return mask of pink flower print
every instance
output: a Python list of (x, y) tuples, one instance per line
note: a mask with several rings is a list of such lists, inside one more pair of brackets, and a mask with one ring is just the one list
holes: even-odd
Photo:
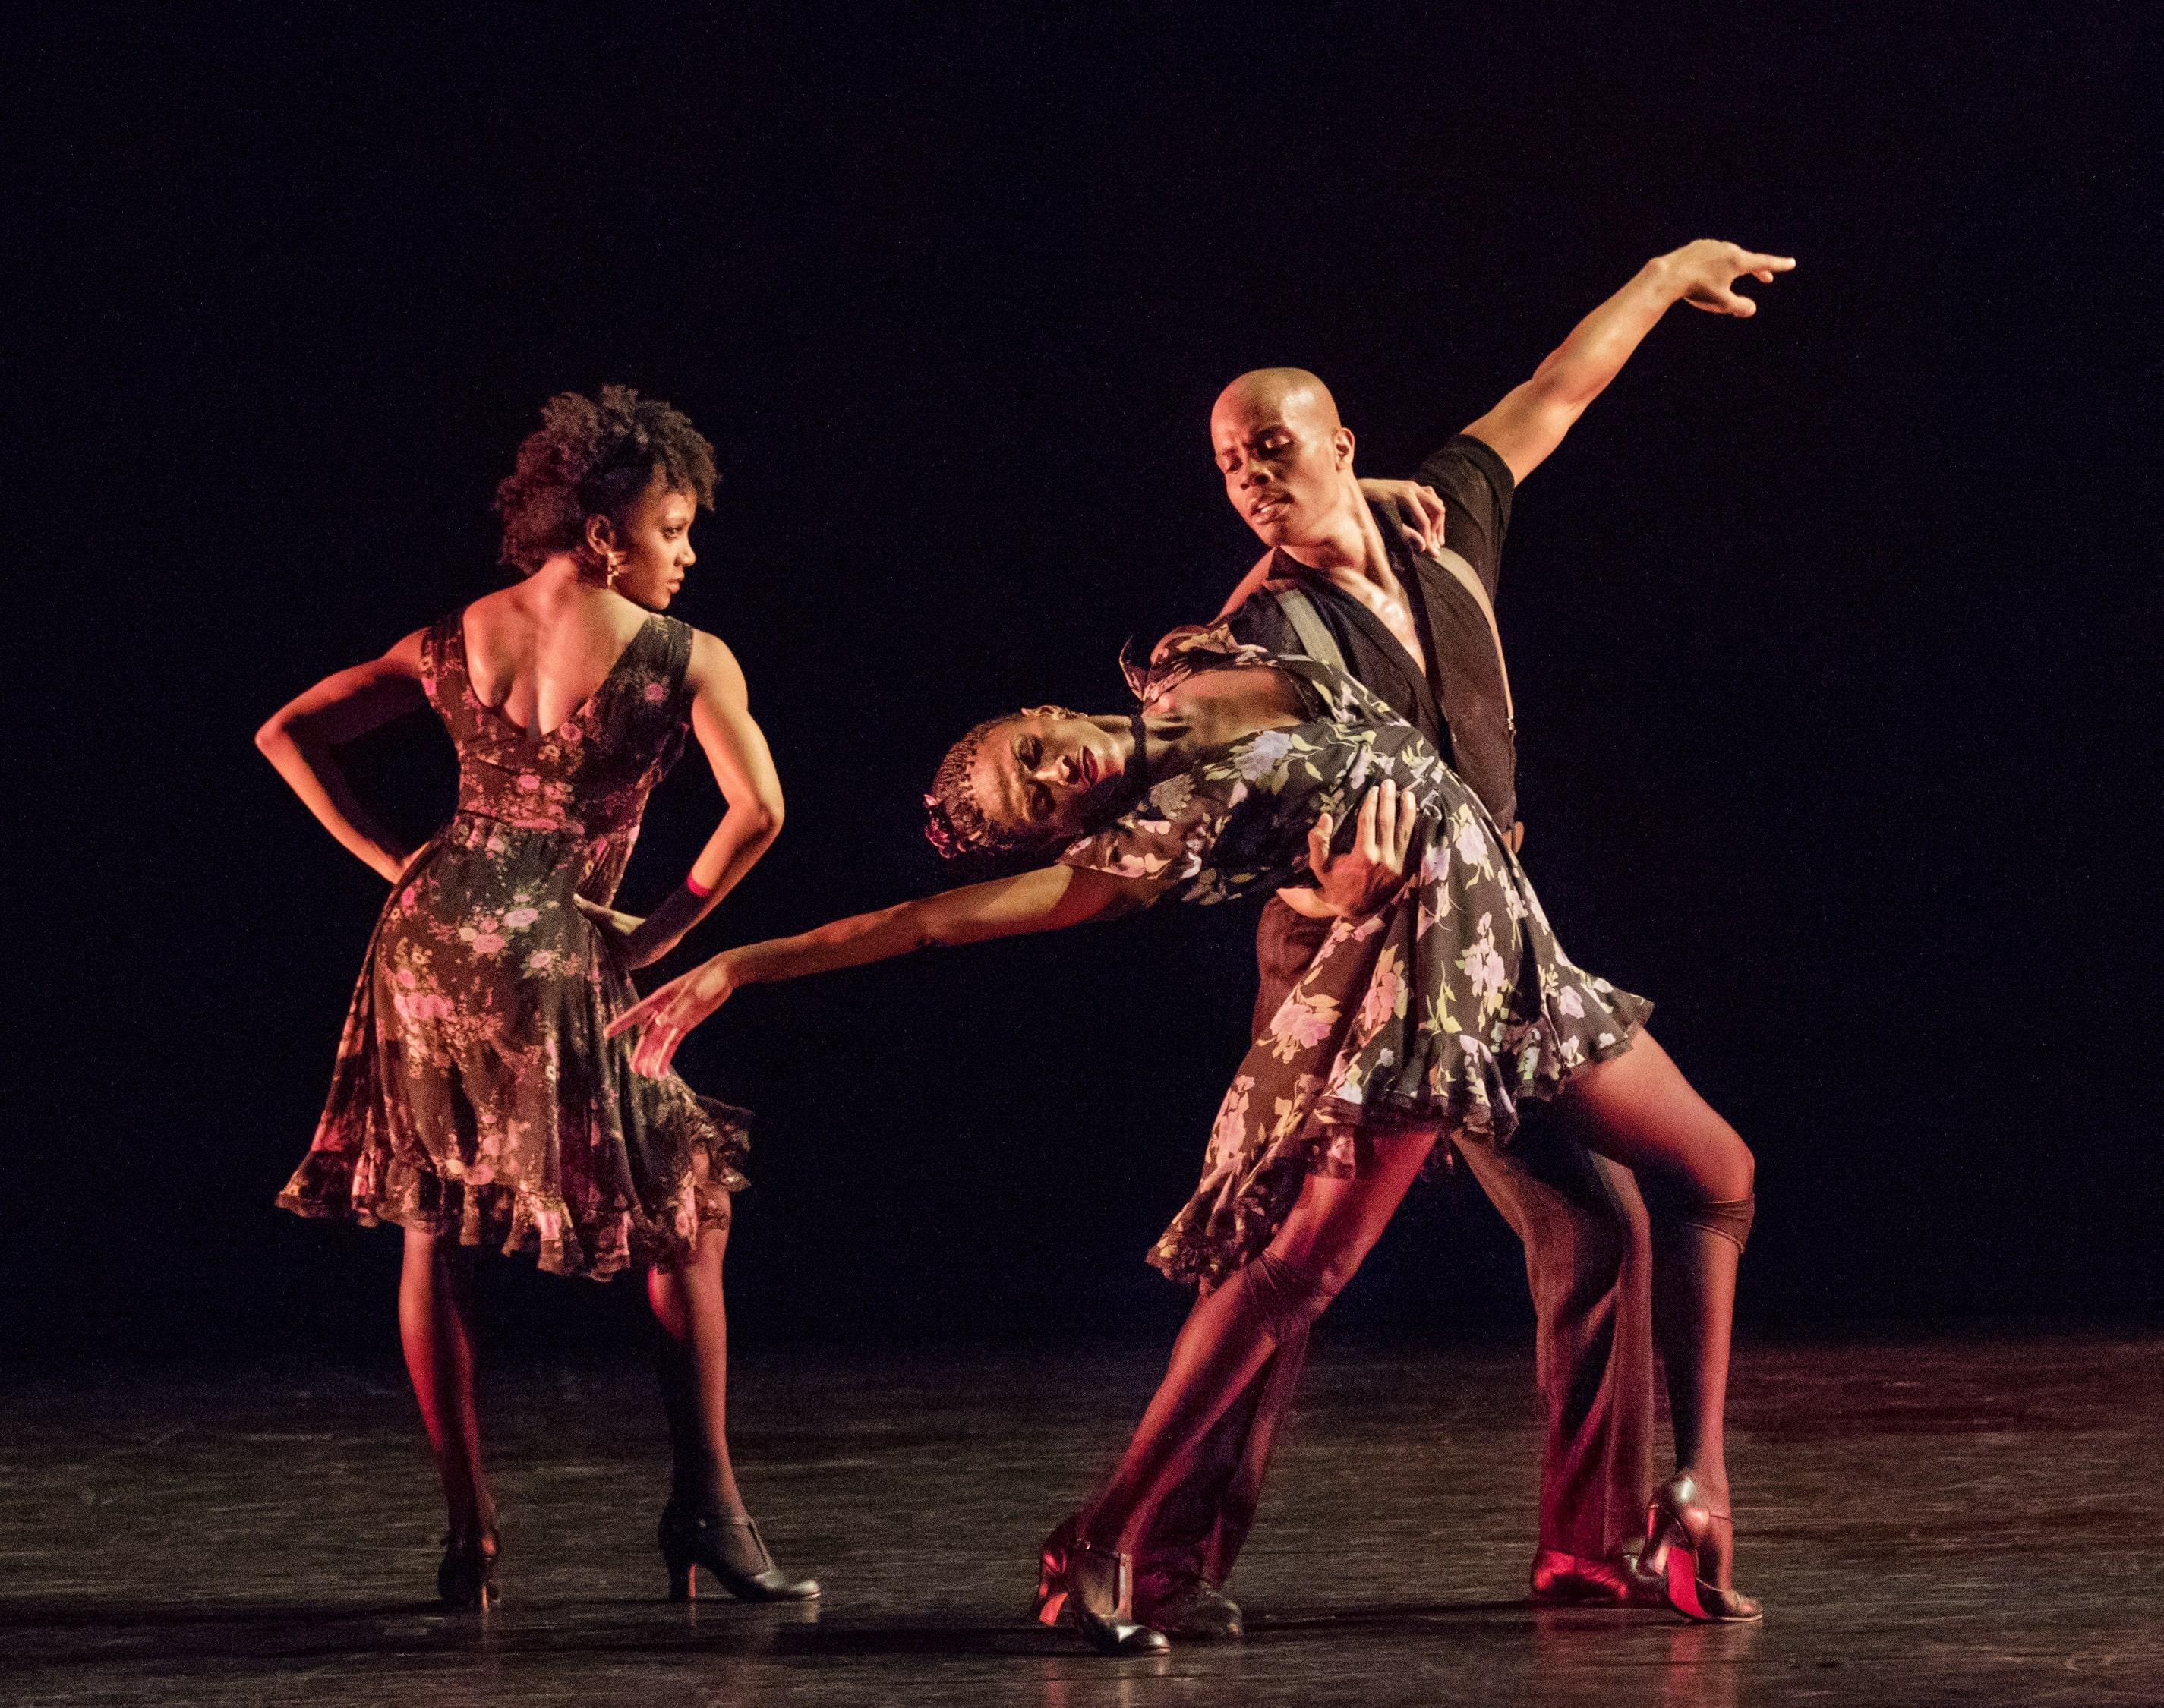
[(1325, 1041), (1335, 1029), (1337, 1018), (1337, 998), (1325, 993), (1305, 998), (1297, 992), (1288, 997), (1273, 1019), (1270, 1037), (1275, 1059), (1289, 1063), (1300, 1050), (1313, 1049)]
[(1403, 1013), (1409, 988), (1399, 967), (1398, 950), (1395, 946), (1384, 951), (1373, 975), (1360, 1011), (1359, 1024), (1362, 1033), (1370, 1035)]
[(1268, 775), (1291, 749), (1292, 737), (1282, 731), (1268, 730), (1256, 736), (1237, 762), (1238, 775), (1249, 783), (1258, 782)]
[(575, 718), (565, 723), (559, 731), (560, 740), (575, 746), (582, 742), (584, 731)]
[(533, 792), (539, 789), (542, 786), (541, 779), (536, 773), (521, 773), (516, 779), (516, 787), (523, 792)]
[(412, 990), (417, 987), (418, 982), (417, 977), (410, 968), (400, 968), (397, 974), (397, 982), (404, 989)]
[(1458, 857), (1468, 866), (1484, 868), (1486, 865), (1484, 840), (1475, 817), (1468, 808), (1460, 807), (1458, 815), (1458, 823), (1453, 839)]
[(509, 930), (520, 930), (531, 926), (539, 917), (538, 910), (530, 906), (520, 906), (507, 911), (503, 918), (503, 925)]
[(1251, 1076), (1238, 1076), (1221, 1102), (1210, 1138), (1208, 1150), (1212, 1161), (1229, 1164), (1238, 1158), (1246, 1140), (1246, 1119), (1250, 1090), (1253, 1082)]
[(1457, 961), (1475, 994), (1480, 998), (1483, 1013), (1497, 1004), (1508, 972), (1504, 961), (1494, 946), (1491, 914), (1483, 914), (1478, 924), (1479, 940), (1468, 947)]
[(553, 971), (556, 964), (556, 952), (547, 948), (530, 952), (525, 965), (528, 974), (545, 974)]
[(657, 681), (649, 681), (645, 686), (642, 695), (649, 705), (658, 705), (666, 698), (667, 690), (664, 684)]
[(507, 946), (507, 939), (492, 931), (477, 932), (471, 940), (471, 947), (475, 954), (482, 956), (493, 956), (502, 951)]
[(418, 886), (410, 885), (403, 891), (401, 899), (402, 910), (411, 913), (417, 906), (417, 896)]
[(1572, 1018), (1582, 1018), (1584, 1013), (1584, 1004), (1577, 989), (1566, 988), (1557, 992), (1557, 1004), (1562, 1013)]

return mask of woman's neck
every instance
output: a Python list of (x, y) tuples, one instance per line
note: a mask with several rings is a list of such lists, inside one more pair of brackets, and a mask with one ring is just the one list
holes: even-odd
[(1189, 769), (1207, 754), (1266, 728), (1287, 726), (1302, 720), (1298, 693), (1283, 671), (1264, 666), (1245, 666), (1206, 672), (1186, 678), (1146, 710), (1148, 781), (1152, 784)]

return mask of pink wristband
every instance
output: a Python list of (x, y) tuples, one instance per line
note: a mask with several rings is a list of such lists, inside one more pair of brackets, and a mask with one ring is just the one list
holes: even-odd
[(683, 886), (696, 897), (702, 899), (712, 894), (715, 886), (701, 884), (694, 876), (687, 874)]

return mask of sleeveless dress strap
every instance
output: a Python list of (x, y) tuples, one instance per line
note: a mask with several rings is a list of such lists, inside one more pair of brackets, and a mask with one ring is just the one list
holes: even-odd
[(439, 618), (424, 633), (422, 642), (423, 686), (425, 696), (455, 738), (465, 731), (470, 720), (466, 715), (465, 697), (469, 677), (463, 649), (463, 608)]
[(689, 665), (693, 643), (694, 630), (687, 624), (664, 615), (660, 620), (667, 639), (664, 679), (668, 689), (667, 703), (678, 722), (689, 723), (692, 695), (688, 681)]

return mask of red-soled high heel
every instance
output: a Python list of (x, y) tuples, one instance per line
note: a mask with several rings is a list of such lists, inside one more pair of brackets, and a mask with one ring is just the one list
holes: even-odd
[(1649, 1508), (1647, 1539), (1636, 1572), (1641, 1579), (1658, 1584), (1668, 1605), (1686, 1618), (1702, 1622), (1750, 1622), (1763, 1617), (1760, 1602), (1736, 1590), (1718, 1587), (1697, 1575), (1696, 1558), (1715, 1523), (1733, 1523), (1729, 1514), (1713, 1512), (1704, 1502), (1693, 1478), (1683, 1473), (1657, 1493)]
[(1030, 1616), (1037, 1622), (1048, 1627), (1056, 1625), (1064, 1613), (1066, 1598), (1065, 1576), (1068, 1554), (1076, 1527), (1076, 1518), (1070, 1517), (1046, 1538), (1041, 1549), (1039, 1580)]

